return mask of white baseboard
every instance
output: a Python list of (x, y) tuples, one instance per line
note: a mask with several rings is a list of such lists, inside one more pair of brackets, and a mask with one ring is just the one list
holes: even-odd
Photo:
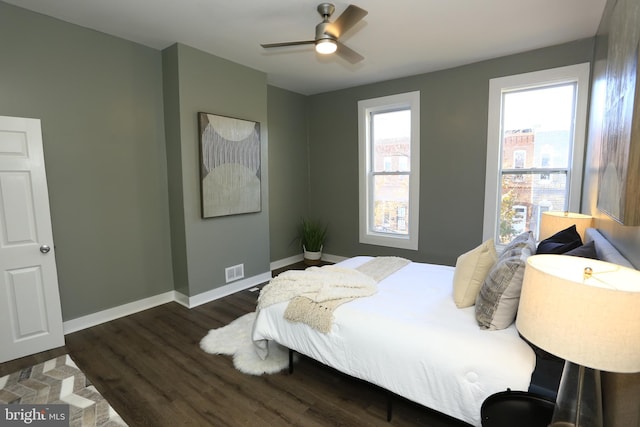
[(165, 293), (143, 299), (122, 305), (63, 322), (63, 330), (65, 335), (84, 329), (139, 312), (163, 304), (174, 301), (176, 292), (170, 291)]
[(191, 308), (213, 301), (243, 290), (256, 286), (269, 281), (271, 278), (271, 272), (268, 272), (229, 284), (188, 298), (186, 307)]
[[(294, 256), (271, 262), (270, 267), (271, 271), (276, 270), (287, 266), (293, 264), (300, 262), (304, 260), (303, 254), (299, 254)], [(330, 254), (323, 253), (321, 260), (336, 263), (348, 259), (348, 257), (339, 256)]]
[(175, 293), (175, 297), (174, 301), (181, 305), (182, 305), (187, 308), (189, 308), (189, 297), (186, 295), (180, 292), (176, 291)]
[(246, 279), (231, 283), (191, 297), (185, 295), (176, 291), (171, 291), (161, 294), (115, 307), (63, 322), (63, 330), (65, 335), (107, 322), (161, 305), (174, 301), (188, 308), (192, 308), (197, 306), (229, 295), (242, 290), (267, 282), (271, 279), (271, 273), (267, 272)]
[[(65, 335), (126, 316), (170, 302), (176, 302), (188, 308), (192, 308), (204, 304), (269, 281), (271, 277), (271, 272), (266, 272), (258, 275), (231, 283), (191, 297), (176, 291), (171, 291), (84, 316), (63, 322), (63, 330)], [(270, 270), (275, 270), (302, 261), (304, 256), (301, 254), (270, 263)], [(339, 262), (348, 258), (329, 254), (323, 254), (321, 259), (330, 262)]]
[(304, 257), (302, 253), (300, 253), (300, 254), (286, 258), (271, 262), (270, 264), (270, 268), (272, 271), (275, 270), (303, 261)]
[(339, 255), (325, 254), (323, 252), (322, 259), (324, 261), (325, 261), (333, 263), (337, 263), (345, 260), (349, 258), (348, 257), (338, 256)]

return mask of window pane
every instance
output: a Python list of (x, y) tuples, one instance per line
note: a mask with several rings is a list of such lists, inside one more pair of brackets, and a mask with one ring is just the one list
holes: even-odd
[(419, 225), (418, 220), (419, 215), (420, 155), (420, 91), (399, 94), (358, 101), (359, 207), (359, 243), (413, 250), (418, 250)]
[[(514, 236), (526, 230), (532, 230), (537, 238), (540, 214), (546, 210), (564, 210), (568, 206), (567, 177), (570, 165), (573, 135), (573, 122), (575, 107), (575, 83), (571, 83), (503, 93), (504, 112), (502, 126), (502, 160), (501, 205), (498, 232), (498, 243), (507, 244)], [(566, 169), (562, 173), (531, 174), (531, 169), (543, 168)], [(515, 169), (523, 170), (516, 173)]]
[(526, 230), (533, 230), (537, 239), (541, 213), (548, 210), (565, 210), (567, 205), (567, 175), (563, 173), (549, 173), (547, 174), (503, 174), (501, 184), (501, 205), (499, 223), (499, 243), (506, 244), (518, 234)]
[(570, 155), (572, 148), (576, 84), (572, 83), (565, 85), (530, 89), (504, 93), (503, 98), (504, 112), (502, 128), (503, 130), (502, 169), (544, 167), (569, 168)]
[(408, 172), (410, 162), (408, 161), (410, 154), (410, 117), (411, 113), (409, 109), (395, 111), (378, 113), (372, 113), (371, 130), (373, 146), (373, 170), (376, 172), (384, 171), (393, 172)]
[[(549, 208), (579, 212), (582, 178), (585, 132), (587, 120), (590, 63), (573, 65), (490, 79), (489, 84), (489, 103), (483, 238), (493, 238), (497, 244), (503, 245), (519, 229), (528, 229), (537, 234), (539, 212)], [(557, 191), (563, 191), (564, 195), (557, 197)]]
[(408, 229), (409, 219), (409, 177), (406, 175), (374, 175), (373, 198), (374, 207), (373, 216), (373, 231), (377, 232), (407, 235), (409, 231)]

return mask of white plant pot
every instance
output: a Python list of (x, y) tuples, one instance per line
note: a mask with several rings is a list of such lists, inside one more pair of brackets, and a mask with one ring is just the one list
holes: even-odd
[(316, 251), (307, 251), (303, 245), (304, 255), (304, 261), (306, 265), (316, 265), (320, 264), (321, 259), (322, 255), (322, 246), (320, 251), (314, 252)]

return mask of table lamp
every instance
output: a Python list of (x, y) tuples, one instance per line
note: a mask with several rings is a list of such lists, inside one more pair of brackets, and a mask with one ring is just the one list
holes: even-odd
[(553, 235), (557, 232), (565, 229), (575, 224), (578, 232), (583, 242), (585, 241), (585, 233), (586, 229), (592, 226), (593, 216), (565, 211), (547, 211), (542, 213), (540, 221), (539, 234), (538, 240), (541, 241)]
[(527, 259), (516, 324), (518, 331), (530, 342), (548, 352), (566, 360), (550, 427), (602, 427), (602, 406), (600, 386), (600, 371), (624, 373), (640, 372), (640, 271), (602, 261), (563, 255), (534, 255)]

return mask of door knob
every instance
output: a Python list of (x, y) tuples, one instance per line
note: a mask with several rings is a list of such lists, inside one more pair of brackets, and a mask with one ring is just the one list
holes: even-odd
[(45, 244), (40, 247), (40, 252), (42, 252), (44, 254), (48, 253), (50, 251), (50, 247), (47, 245)]

